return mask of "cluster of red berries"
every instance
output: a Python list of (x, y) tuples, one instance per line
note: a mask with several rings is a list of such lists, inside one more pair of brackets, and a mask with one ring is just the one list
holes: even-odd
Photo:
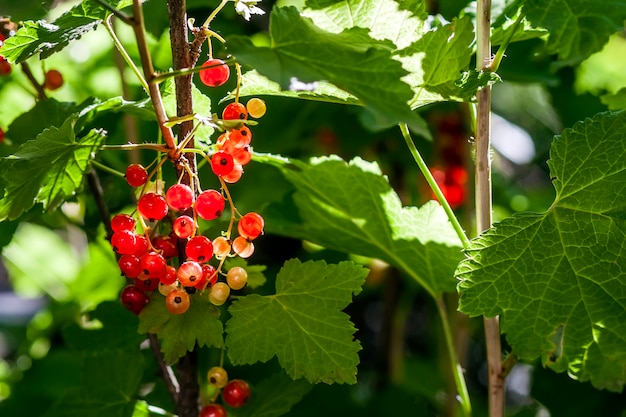
[[(146, 191), (150, 175), (142, 165), (132, 164), (127, 169), (125, 175), (128, 184), (134, 187), (143, 187), (138, 198), (136, 216), (125, 214), (116, 214), (111, 221), (112, 234), (111, 245), (119, 257), (118, 264), (122, 274), (135, 282), (122, 290), (121, 297), (122, 303), (137, 315), (149, 301), (147, 293), (157, 290), (166, 297), (166, 307), (173, 314), (182, 314), (189, 309), (191, 292), (209, 290), (208, 300), (218, 306), (224, 304), (230, 295), (230, 290), (240, 290), (246, 286), (248, 277), (246, 270), (240, 267), (232, 267), (224, 274), (221, 269), (224, 261), (229, 256), (250, 257), (255, 249), (253, 241), (263, 233), (264, 221), (262, 216), (255, 212), (239, 215), (232, 205), (236, 222), (237, 236), (231, 239), (231, 229), (213, 239), (198, 233), (198, 220), (216, 220), (224, 212), (227, 200), (222, 191), (216, 189), (200, 190), (199, 182), (193, 181), (191, 186), (183, 183), (174, 184), (164, 192), (157, 190)], [(251, 155), (250, 145), (251, 134), (249, 129), (242, 122), (220, 136), (214, 154), (209, 158), (213, 173), (220, 178), (223, 186), (238, 181), (243, 172), (243, 165), (250, 161)], [(238, 102), (227, 105), (222, 116), (224, 120), (245, 120), (248, 116), (247, 108)], [(158, 230), (167, 230), (162, 234), (151, 233), (158, 224)], [(214, 258), (219, 263), (217, 267), (210, 263)], [(174, 266), (173, 259), (178, 259), (178, 267)], [(219, 280), (220, 274), (226, 277), (224, 281)]]
[(205, 406), (201, 409), (199, 417), (227, 417), (227, 410), (221, 405), (216, 403), (215, 401), (220, 393), (224, 403), (233, 408), (240, 408), (250, 399), (250, 388), (248, 383), (241, 379), (228, 380), (228, 375), (225, 369), (219, 366), (215, 366), (208, 370), (207, 376), (210, 388), (214, 393), (211, 403)]

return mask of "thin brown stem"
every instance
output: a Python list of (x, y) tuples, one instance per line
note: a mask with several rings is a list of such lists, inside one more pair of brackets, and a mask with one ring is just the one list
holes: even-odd
[[(491, 138), (491, 89), (489, 85), (477, 93), (476, 137), (476, 146), (475, 153), (476, 165), (475, 169), (476, 205), (476, 222), (478, 234), (492, 226), (492, 196), (490, 146)], [(488, 371), (488, 379), (489, 417), (502, 417), (504, 413), (504, 395), (505, 379), (502, 369), (502, 357), (498, 316), (490, 318), (484, 317), (484, 327), (487, 353)], [(491, 0), (478, 0), (477, 5), (477, 70), (489, 70), (492, 61), (490, 38), (491, 10)]]
[(159, 126), (166, 146), (174, 153), (176, 146), (173, 130), (165, 125), (168, 119), (163, 103), (162, 97), (157, 83), (153, 82), (155, 73), (147, 42), (142, 8), (140, 0), (133, 0), (133, 27), (145, 78), (149, 86), (149, 92)]
[(39, 100), (43, 100), (47, 98), (47, 95), (45, 91), (44, 86), (37, 81), (32, 72), (28, 63), (24, 62), (21, 65), (22, 70), (29, 81), (35, 89), (37, 93), (37, 97)]

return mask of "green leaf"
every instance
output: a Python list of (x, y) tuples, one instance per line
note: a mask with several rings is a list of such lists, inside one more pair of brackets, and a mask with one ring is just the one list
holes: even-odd
[(60, 128), (53, 126), (45, 130), (35, 139), (24, 143), (15, 154), (1, 159), (0, 170), (0, 178), (5, 184), (4, 194), (0, 200), (0, 220), (15, 219), (28, 210), (37, 202), (43, 203), (44, 209), (50, 211), (54, 209), (69, 198), (73, 197), (82, 184), (84, 174), (89, 168), (89, 162), (106, 137), (102, 130), (92, 130), (83, 137), (76, 140), (74, 129), (75, 117), (69, 117)]
[(355, 383), (360, 343), (352, 338), (356, 329), (349, 320), (349, 316), (341, 311), (350, 303), (353, 295), (359, 292), (367, 274), (367, 270), (350, 262), (342, 262), (336, 265), (328, 265), (323, 261), (309, 261), (302, 264), (298, 259), (285, 262), (276, 279), (276, 294), (269, 296), (251, 295), (235, 299), (229, 309), (232, 317), (226, 324), (228, 355), (233, 364), (249, 364), (268, 361), (275, 356), (291, 378), (298, 379), (304, 377), (308, 382), (343, 383)]
[(559, 372), (567, 371), (571, 376), (582, 381), (590, 380), (594, 386), (620, 392), (626, 380), (626, 296), (623, 289), (626, 282), (626, 273), (623, 266), (623, 249), (626, 245), (626, 201), (622, 197), (626, 192), (626, 112), (599, 114), (566, 130), (554, 140), (548, 163), (556, 191), (556, 198), (551, 208), (544, 213), (521, 213), (500, 223), (473, 241), (465, 260), (460, 263), (457, 272), (461, 296), (460, 309), (471, 315), (502, 316), (502, 331), (518, 356), (531, 361), (540, 357), (543, 364)]
[(291, 221), (280, 214), (267, 221), (268, 231), (308, 240), (331, 249), (381, 259), (399, 268), (425, 288), (431, 295), (436, 296), (444, 292), (454, 291), (456, 284), (453, 274), (457, 264), (462, 258), (461, 243), (440, 205), (433, 200), (421, 207), (402, 207), (400, 199), (381, 172), (377, 164), (357, 158), (347, 163), (336, 157), (315, 158), (308, 164), (293, 160), (289, 161), (258, 155), (254, 160), (276, 164), (296, 189), (294, 199), (300, 215), (300, 221)]
[(208, 298), (199, 294), (192, 295), (189, 310), (183, 314), (173, 315), (165, 308), (165, 298), (159, 294), (154, 294), (148, 304), (139, 315), (140, 320), (139, 333), (156, 333), (161, 342), (161, 349), (166, 363), (172, 364), (189, 351), (193, 350), (196, 345), (219, 347), (223, 346), (223, 326), (219, 318), (219, 310), (208, 302)]
[(523, 0), (515, 0), (504, 8), (500, 14), (494, 17), (492, 27), (492, 32), (491, 39), (492, 45), (500, 45), (506, 40), (510, 38), (510, 42), (517, 42), (540, 37), (548, 34), (547, 30), (540, 28), (534, 28), (527, 19), (523, 18), (519, 24), (516, 24), (517, 19), (521, 16), (522, 12)]
[(248, 265), (247, 260), (242, 258), (236, 257), (234, 258), (228, 258), (225, 262), (224, 266), (226, 270), (236, 266), (243, 267), (246, 271), (248, 275), (247, 287), (253, 289), (261, 286), (265, 284), (266, 279), (263, 273), (267, 268), (265, 265)]
[(277, 417), (287, 413), (294, 405), (298, 404), (301, 400), (314, 386), (302, 379), (295, 381), (283, 373), (278, 373), (266, 378), (257, 385), (253, 386), (253, 393), (249, 401), (245, 406), (240, 409), (229, 409), (228, 415), (234, 417)]
[[(304, 17), (293, 7), (273, 8), (271, 15), (270, 34), (272, 39), (271, 47), (254, 47), (248, 38), (238, 36), (227, 39), (229, 50), (240, 62), (251, 65), (261, 74), (279, 83), (282, 89), (301, 90), (315, 89), (315, 82), (326, 81), (355, 96), (374, 111), (386, 119), (397, 122), (404, 121), (420, 124), (420, 120), (408, 107), (407, 102), (412, 96), (411, 88), (400, 79), (407, 74), (400, 63), (392, 58), (393, 43), (386, 41), (378, 41), (370, 38), (366, 29), (356, 27), (337, 33), (326, 32), (316, 27), (310, 19)], [(429, 135), (422, 120), (422, 135)]]
[(86, 356), (84, 361), (82, 386), (68, 391), (57, 404), (45, 413), (43, 417), (82, 417), (86, 416), (101, 417), (112, 416), (131, 417), (135, 408), (136, 397), (143, 371), (143, 357), (140, 352), (131, 352), (108, 351), (98, 354)]
[(609, 36), (621, 30), (626, 16), (626, 3), (621, 1), (591, 0), (525, 0), (523, 10), (527, 18), (533, 26), (546, 28), (550, 33), (545, 47), (548, 53), (557, 55), (561, 65), (575, 65), (603, 47), (609, 41)]
[(622, 88), (614, 94), (606, 94), (601, 96), (600, 98), (603, 104), (607, 106), (609, 110), (619, 110), (626, 109), (626, 88)]
[[(2, 49), (2, 55), (12, 63), (20, 63), (37, 54), (43, 59), (63, 49), (71, 42), (81, 37), (86, 33), (95, 29), (110, 12), (105, 9), (95, 0), (84, 0), (83, 2), (75, 6), (51, 23), (44, 20), (23, 22), (23, 26), (14, 35), (6, 40)], [(107, 2), (113, 7), (126, 4), (126, 1), (111, 2)]]

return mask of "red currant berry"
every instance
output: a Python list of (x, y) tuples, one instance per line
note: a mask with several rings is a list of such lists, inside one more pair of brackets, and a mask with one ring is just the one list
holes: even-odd
[(233, 169), (229, 174), (222, 177), (222, 178), (225, 182), (230, 184), (235, 183), (242, 177), (243, 173), (243, 166), (239, 164), (234, 164)]
[(131, 164), (127, 169), (125, 175), (127, 181), (131, 186), (136, 187), (142, 186), (146, 183), (148, 178), (148, 174), (146, 170), (142, 165), (138, 164)]
[(123, 230), (134, 231), (136, 226), (136, 222), (134, 218), (127, 214), (116, 214), (111, 220), (111, 227), (114, 232), (117, 232)]
[(230, 73), (230, 67), (221, 60), (217, 59), (209, 59), (202, 65), (203, 69), (199, 71), (199, 77), (203, 84), (210, 87), (217, 87), (223, 85), (228, 80)]
[(152, 238), (152, 244), (154, 248), (161, 252), (164, 258), (169, 259), (177, 256), (177, 250), (175, 238), (169, 235), (159, 235)]
[(207, 264), (202, 264), (203, 274), (203, 279), (194, 286), (199, 289), (203, 289), (207, 286), (212, 286), (217, 282), (218, 278), (217, 270), (214, 266)]
[(199, 417), (227, 417), (227, 413), (226, 409), (222, 406), (218, 404), (210, 404), (203, 407), (200, 412)]
[(230, 141), (234, 147), (241, 147), (251, 144), (252, 134), (250, 130), (247, 126), (243, 126), (238, 129), (233, 129), (229, 132), (228, 137)]
[(225, 207), (225, 200), (219, 191), (215, 190), (206, 190), (197, 197), (194, 207), (198, 216), (205, 220), (213, 220), (221, 216)]
[(140, 260), (138, 257), (130, 254), (126, 254), (121, 256), (118, 262), (118, 265), (121, 271), (126, 277), (131, 278), (136, 278), (142, 271)]
[(146, 237), (142, 235), (137, 235), (136, 240), (135, 249), (133, 253), (134, 256), (140, 257), (148, 251), (148, 247), (149, 247), (148, 241)]
[(1, 127), (0, 130), (0, 144), (4, 141), (5, 137), (5, 133), (3, 129)]
[(214, 253), (217, 259), (222, 259), (230, 254), (231, 247), (231, 243), (225, 236), (219, 236), (214, 239), (212, 243), (213, 243)]
[(161, 277), (160, 278), (161, 283), (165, 285), (170, 285), (176, 282), (177, 278), (177, 271), (175, 267), (171, 265), (167, 265), (165, 275)]
[(253, 240), (263, 233), (264, 225), (264, 221), (263, 217), (259, 213), (251, 212), (246, 214), (239, 220), (237, 228), (239, 235), (249, 240)]
[(134, 252), (137, 239), (137, 235), (133, 231), (127, 230), (122, 230), (117, 232), (113, 233), (111, 240), (111, 244), (115, 252), (122, 255), (127, 254), (133, 254)]
[(232, 156), (234, 163), (242, 165), (245, 165), (251, 161), (252, 156), (252, 152), (250, 147), (249, 146), (245, 146), (242, 148), (237, 148), (233, 151)]
[(248, 400), (250, 396), (250, 388), (247, 382), (243, 380), (239, 379), (234, 379), (227, 383), (222, 392), (222, 397), (225, 403), (230, 406), (234, 408), (238, 408), (243, 406)]
[(174, 233), (177, 237), (182, 239), (186, 239), (190, 237), (194, 234), (196, 225), (193, 219), (189, 216), (183, 215), (176, 218), (172, 225), (172, 229)]
[(12, 68), (8, 61), (6, 60), (2, 57), (0, 57), (0, 76), (7, 76), (11, 73), (12, 69)]
[(192, 207), (194, 198), (194, 194), (192, 189), (188, 185), (182, 184), (175, 184), (168, 189), (166, 193), (166, 200), (168, 204), (173, 210), (180, 211), (184, 211)]
[(207, 373), (207, 377), (209, 384), (216, 386), (218, 388), (223, 388), (228, 382), (228, 375), (226, 371), (223, 367), (217, 366), (213, 366), (215, 367), (210, 368)]
[(166, 297), (166, 308), (173, 314), (181, 314), (185, 312), (189, 309), (190, 303), (190, 298), (188, 294), (185, 290), (179, 289), (173, 289)]
[(228, 272), (226, 277), (228, 286), (234, 290), (240, 290), (246, 286), (248, 280), (248, 276), (247, 272), (244, 268), (240, 267), (232, 267)]
[(255, 247), (253, 243), (247, 239), (242, 236), (238, 236), (233, 240), (232, 244), (232, 248), (235, 253), (242, 258), (247, 258), (251, 256), (254, 252)]
[(158, 279), (151, 279), (149, 278), (145, 280), (142, 280), (138, 278), (134, 278), (134, 285), (135, 285), (145, 292), (151, 292), (157, 289), (160, 282)]
[(134, 285), (129, 285), (122, 290), (120, 297), (122, 303), (125, 307), (136, 315), (138, 315), (149, 301), (148, 297), (141, 289)]
[(195, 236), (188, 241), (185, 248), (185, 253), (188, 260), (199, 262), (208, 262), (213, 255), (213, 246), (211, 240), (204, 236)]
[(218, 151), (212, 156), (211, 161), (211, 168), (215, 175), (220, 176), (228, 175), (233, 169), (234, 165), (233, 156), (228, 153), (224, 151)]
[(192, 261), (186, 261), (180, 265), (177, 271), (177, 277), (179, 281), (182, 285), (187, 287), (194, 286), (201, 280), (204, 274), (203, 268), (198, 262)]
[(248, 117), (248, 112), (245, 106), (239, 102), (235, 102), (227, 105), (224, 109), (222, 115), (222, 120), (246, 120)]
[(160, 254), (156, 252), (146, 252), (140, 259), (141, 267), (144, 274), (150, 278), (159, 279), (165, 275), (167, 271), (166, 272), (167, 263), (164, 257)]
[(53, 69), (46, 72), (44, 77), (44, 88), (51, 91), (55, 90), (59, 88), (64, 84), (64, 80), (62, 75), (60, 71)]
[(162, 195), (155, 193), (146, 193), (139, 200), (137, 206), (140, 215), (144, 218), (150, 221), (157, 221), (163, 219), (167, 215), (168, 209), (167, 201)]

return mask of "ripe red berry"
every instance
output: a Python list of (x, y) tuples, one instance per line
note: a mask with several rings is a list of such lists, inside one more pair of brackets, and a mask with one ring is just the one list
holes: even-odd
[(134, 285), (129, 285), (123, 289), (120, 295), (121, 302), (125, 307), (136, 315), (138, 315), (149, 301), (148, 297), (141, 289)]
[(145, 236), (141, 235), (137, 235), (136, 240), (134, 251), (133, 250), (133, 255), (140, 257), (148, 251), (148, 247), (149, 247), (148, 241)]
[(160, 278), (161, 283), (165, 285), (170, 285), (176, 282), (177, 278), (177, 271), (175, 267), (171, 265), (167, 265), (165, 275), (161, 277)]
[(222, 120), (246, 120), (248, 117), (248, 112), (245, 106), (239, 102), (235, 102), (227, 105), (224, 109), (222, 115)]
[(206, 190), (197, 197), (194, 207), (198, 216), (205, 220), (213, 220), (221, 216), (225, 207), (225, 200), (219, 191), (215, 190)]
[(167, 215), (168, 209), (167, 201), (162, 195), (155, 193), (146, 193), (138, 200), (137, 206), (139, 214), (144, 218), (150, 221), (157, 221), (163, 219)]
[(0, 144), (4, 141), (5, 137), (5, 133), (3, 129), (1, 127), (0, 130)]
[(145, 292), (151, 292), (157, 289), (160, 281), (157, 279), (153, 279), (149, 278), (145, 280), (142, 280), (138, 278), (134, 278), (134, 285), (135, 285)]
[(241, 148), (235, 148), (232, 153), (232, 157), (235, 164), (245, 165), (251, 161), (252, 156), (252, 152), (250, 146), (245, 146)]
[(222, 177), (222, 178), (225, 182), (230, 184), (235, 183), (242, 177), (243, 173), (243, 166), (239, 164), (234, 164), (233, 169), (229, 174)]
[(208, 262), (213, 255), (213, 246), (211, 240), (205, 236), (195, 236), (188, 241), (185, 247), (185, 253), (188, 260), (199, 262)]
[(225, 403), (230, 406), (234, 408), (238, 408), (243, 406), (248, 400), (250, 396), (250, 388), (247, 382), (243, 380), (239, 379), (234, 379), (227, 383), (222, 392), (222, 397)]
[(237, 227), (239, 235), (249, 240), (253, 240), (263, 233), (264, 225), (264, 221), (263, 217), (259, 213), (251, 212), (244, 215), (239, 221)]
[(137, 236), (133, 231), (127, 230), (121, 230), (112, 234), (111, 240), (111, 244), (115, 252), (122, 255), (127, 254), (134, 254)]
[(166, 200), (168, 204), (173, 210), (180, 211), (184, 211), (188, 209), (193, 205), (194, 195), (193, 190), (188, 185), (182, 184), (175, 184), (168, 189), (166, 193)]
[(220, 176), (228, 175), (232, 171), (234, 167), (233, 156), (228, 153), (224, 151), (218, 151), (212, 156), (211, 161), (211, 168), (215, 175)]
[(165, 276), (167, 263), (164, 257), (160, 254), (156, 252), (147, 252), (140, 258), (140, 262), (142, 271), (147, 277), (157, 279), (157, 280), (164, 276)]
[(202, 280), (198, 282), (195, 286), (196, 288), (201, 289), (205, 288), (207, 286), (212, 286), (217, 282), (218, 278), (217, 270), (214, 266), (207, 264), (202, 264), (203, 276)]
[(55, 90), (59, 88), (64, 84), (64, 80), (61, 72), (55, 69), (53, 69), (46, 72), (44, 77), (44, 88), (50, 90), (50, 91)]
[(175, 289), (168, 293), (165, 301), (167, 309), (173, 314), (181, 314), (185, 312), (189, 309), (190, 303), (190, 298), (188, 294), (185, 290), (179, 289)]
[(134, 231), (135, 229), (136, 223), (135, 219), (131, 216), (127, 214), (116, 214), (111, 220), (111, 227), (114, 232), (117, 232), (123, 230)]
[(189, 216), (183, 215), (176, 218), (172, 225), (172, 229), (175, 234), (178, 238), (185, 239), (189, 238), (194, 234), (196, 225), (193, 219)]
[(200, 412), (199, 417), (227, 417), (227, 413), (226, 409), (222, 406), (218, 404), (210, 404), (203, 407)]
[(247, 126), (243, 126), (238, 129), (233, 129), (229, 132), (228, 137), (229, 142), (235, 147), (241, 147), (251, 144), (252, 134), (250, 130)]
[(169, 235), (161, 235), (154, 237), (151, 241), (154, 248), (161, 252), (164, 258), (169, 259), (178, 255), (177, 250), (175, 238)]
[(130, 164), (126, 170), (125, 176), (128, 184), (134, 187), (138, 187), (143, 185), (147, 182), (148, 174), (146, 170), (142, 165), (138, 164)]
[(126, 254), (121, 256), (118, 262), (118, 265), (121, 271), (126, 277), (131, 278), (136, 278), (142, 271), (140, 260), (136, 255)]
[(12, 69), (12, 68), (8, 61), (6, 60), (2, 57), (0, 57), (0, 76), (7, 76), (11, 73)]
[(212, 87), (217, 87), (223, 85), (228, 80), (230, 73), (230, 67), (221, 60), (217, 59), (209, 59), (202, 65), (203, 69), (199, 71), (199, 75), (201, 82), (207, 86)]

